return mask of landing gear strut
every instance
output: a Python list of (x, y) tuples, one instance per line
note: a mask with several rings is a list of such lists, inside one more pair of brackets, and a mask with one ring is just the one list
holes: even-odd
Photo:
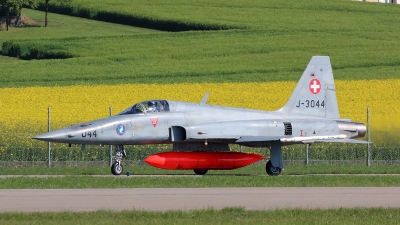
[(123, 145), (117, 145), (116, 148), (116, 153), (114, 157), (115, 161), (112, 165), (111, 167), (111, 171), (113, 175), (121, 175), (123, 172), (123, 167), (121, 161), (123, 157), (126, 157), (126, 153)]

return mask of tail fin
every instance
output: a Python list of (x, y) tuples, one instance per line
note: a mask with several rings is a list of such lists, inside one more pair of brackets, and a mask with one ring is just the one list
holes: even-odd
[(288, 102), (278, 111), (290, 115), (309, 116), (329, 118), (336, 119), (340, 118), (338, 106), (336, 97), (334, 80), (329, 56), (313, 56), (293, 92)]

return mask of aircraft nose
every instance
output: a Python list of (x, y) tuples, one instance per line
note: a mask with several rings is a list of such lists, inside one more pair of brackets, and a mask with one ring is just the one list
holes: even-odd
[(65, 131), (63, 130), (55, 130), (57, 131), (53, 131), (46, 133), (42, 134), (31, 137), (33, 139), (45, 141), (54, 142), (60, 142), (65, 141), (68, 137)]

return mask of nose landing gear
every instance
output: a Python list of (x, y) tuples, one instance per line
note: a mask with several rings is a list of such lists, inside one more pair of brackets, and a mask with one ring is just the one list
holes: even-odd
[(126, 157), (126, 153), (123, 145), (117, 145), (116, 148), (116, 153), (114, 157), (115, 161), (112, 165), (111, 167), (111, 171), (113, 175), (121, 175), (123, 172), (123, 167), (121, 161), (123, 157)]

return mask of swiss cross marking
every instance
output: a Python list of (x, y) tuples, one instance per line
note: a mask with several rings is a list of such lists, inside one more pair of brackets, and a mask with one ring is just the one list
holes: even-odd
[(150, 118), (151, 122), (154, 128), (155, 126), (156, 128), (156, 126), (158, 122), (158, 118)]
[(311, 92), (312, 93), (314, 94), (318, 94), (320, 92), (321, 88), (321, 84), (319, 80), (317, 79), (312, 79), (309, 84), (309, 88)]

